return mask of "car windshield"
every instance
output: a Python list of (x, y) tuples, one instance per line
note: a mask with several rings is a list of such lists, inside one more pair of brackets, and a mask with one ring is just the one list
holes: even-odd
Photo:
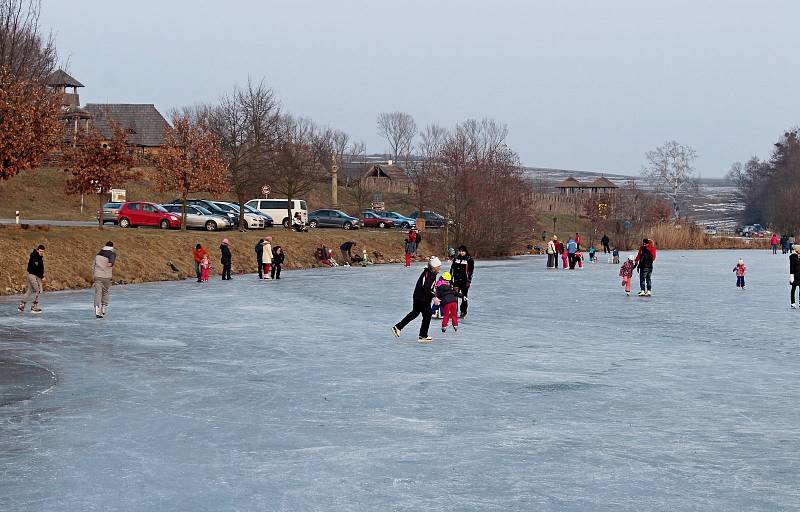
[(154, 204), (153, 207), (158, 211), (164, 213), (169, 213), (163, 206), (156, 204)]
[(225, 203), (214, 203), (216, 206), (224, 211), (233, 212), (235, 213), (239, 211), (233, 206), (233, 205)]
[(250, 213), (257, 215), (265, 215), (258, 210), (246, 204), (244, 205), (246, 213), (247, 212)]
[(199, 205), (194, 205), (193, 207), (198, 210), (201, 214), (206, 215), (213, 215), (213, 213), (204, 207)]

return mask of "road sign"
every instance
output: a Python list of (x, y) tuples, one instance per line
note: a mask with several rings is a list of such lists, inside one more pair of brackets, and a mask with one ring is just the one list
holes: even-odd
[(383, 211), (385, 208), (385, 203), (382, 201), (373, 201), (372, 204), (372, 209), (376, 211)]
[(270, 194), (271, 190), (270, 186), (265, 184), (261, 188), (261, 193), (266, 197)]

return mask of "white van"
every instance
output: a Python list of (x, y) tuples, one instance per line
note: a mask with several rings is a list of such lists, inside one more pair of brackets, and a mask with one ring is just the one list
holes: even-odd
[[(288, 217), (289, 203), (288, 199), (254, 199), (249, 201), (245, 204), (254, 208), (272, 217), (277, 225), (279, 218), (283, 227), (289, 227), (290, 223), (290, 218)], [(292, 199), (292, 215), (299, 211), (304, 223), (308, 223), (308, 212), (305, 200)]]

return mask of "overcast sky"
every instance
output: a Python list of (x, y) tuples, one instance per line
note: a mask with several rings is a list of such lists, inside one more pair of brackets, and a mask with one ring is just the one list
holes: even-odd
[(375, 130), (377, 113), (398, 110), (413, 114), (419, 126), (436, 121), (447, 126), (467, 118), (492, 117), (509, 125), (509, 144), (520, 153), (524, 165), (638, 174), (646, 151), (674, 138), (698, 151), (697, 171), (704, 177), (724, 176), (732, 162), (756, 155), (766, 157), (781, 132), (800, 123), (800, 67), (797, 56), (800, 2), (793, 0), (756, 1), (732, 0), (569, 0), (413, 0), (289, 0), (137, 0), (133, 2), (82, 0), (43, 0), (42, 27), (54, 31), (61, 55), (69, 60), (69, 72), (87, 87), (81, 90), (81, 102), (154, 103), (163, 113), (175, 106), (212, 101), (250, 77), (267, 80), (287, 110), (339, 128), (366, 142), (368, 152), (384, 152), (388, 147)]

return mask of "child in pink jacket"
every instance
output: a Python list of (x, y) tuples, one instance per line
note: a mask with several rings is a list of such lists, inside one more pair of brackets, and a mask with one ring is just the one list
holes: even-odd
[(635, 257), (631, 254), (623, 264), (620, 269), (619, 274), (622, 278), (622, 282), (621, 286), (625, 288), (626, 295), (630, 296), (631, 286), (631, 281), (634, 268), (635, 264), (634, 263)]
[(739, 259), (737, 265), (733, 269), (733, 271), (736, 275), (737, 279), (736, 284), (737, 288), (740, 288), (741, 290), (745, 290), (745, 281), (746, 267), (742, 259)]

